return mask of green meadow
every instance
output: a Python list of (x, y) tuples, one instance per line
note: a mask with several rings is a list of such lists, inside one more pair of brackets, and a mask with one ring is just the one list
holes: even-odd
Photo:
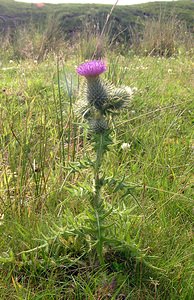
[(134, 88), (134, 94), (126, 107), (110, 118), (111, 140), (101, 166), (103, 175), (102, 194), (104, 206), (109, 212), (103, 221), (103, 226), (96, 227), (103, 229), (104, 235), (103, 253), (104, 263), (99, 262), (96, 251), (95, 228), (90, 228), (91, 224), (96, 224), (91, 211), (91, 195), (93, 191), (93, 162), (95, 161), (91, 133), (87, 125), (77, 114), (77, 109), (80, 87), (84, 80), (76, 72), (76, 67), (88, 57), (95, 41), (93, 35), (89, 41), (83, 37), (74, 44), (63, 43), (57, 51), (52, 49), (39, 60), (37, 56), (27, 55), (23, 58), (16, 55), (16, 48), (20, 50), (17, 44), (2, 45), (0, 52), (0, 234), (0, 299), (52, 300), (59, 299), (101, 300), (105, 299), (156, 300), (190, 300), (194, 299), (193, 278), (193, 190), (194, 185), (193, 166), (194, 145), (193, 136), (194, 108), (194, 95), (193, 50), (185, 50), (183, 45), (172, 55), (147, 55), (119, 46), (107, 47), (104, 54), (108, 70), (101, 77), (113, 83), (116, 87), (123, 86)]

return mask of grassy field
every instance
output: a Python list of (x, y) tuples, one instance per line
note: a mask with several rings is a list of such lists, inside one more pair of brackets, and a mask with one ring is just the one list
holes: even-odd
[[(19, 4), (0, 1), (1, 13), (23, 19), (30, 15), (30, 25), (0, 35), (0, 222), (0, 299), (52, 300), (57, 299), (101, 300), (105, 299), (156, 300), (190, 300), (194, 299), (193, 274), (193, 190), (194, 185), (193, 166), (194, 144), (193, 137), (194, 107), (194, 87), (192, 35), (180, 20), (187, 18), (189, 28), (193, 13), (191, 1), (176, 1), (176, 16), (169, 18), (163, 6), (164, 18), (148, 18), (138, 42), (134, 39), (132, 47), (122, 36), (113, 42), (111, 34), (106, 29), (102, 35), (100, 26), (97, 31), (94, 24), (103, 25), (110, 6), (90, 6), (88, 12), (88, 22), (95, 13), (95, 21), (84, 24), (84, 30), (79, 34), (74, 32), (72, 39), (64, 39), (61, 29), (65, 27), (67, 32), (73, 28), (81, 28), (86, 17), (84, 6), (70, 5), (65, 13), (58, 14), (59, 6), (51, 17), (49, 5), (37, 13), (34, 6), (25, 5), (18, 11)], [(100, 131), (95, 135), (78, 114), (80, 103), (79, 98), (84, 96), (81, 86), (84, 80), (76, 74), (76, 65), (92, 57), (105, 57), (109, 69), (100, 77), (113, 83), (118, 89), (117, 106), (124, 89), (134, 88), (135, 93), (125, 108), (107, 119), (111, 130)], [(155, 16), (161, 12), (162, 3), (126, 7), (117, 7), (111, 16), (112, 22), (117, 15), (116, 25), (122, 19), (122, 26), (128, 26), (128, 18), (137, 25), (143, 15)], [(99, 116), (99, 109), (94, 118), (104, 126), (107, 116)], [(38, 26), (33, 25), (35, 19)]]
[[(90, 138), (85, 127), (76, 116), (75, 112), (80, 82), (76, 73), (75, 68), (79, 61), (76, 55), (63, 55), (57, 60), (56, 56), (52, 55), (40, 64), (33, 60), (17, 61), (9, 61), (6, 57), (1, 61), (0, 84), (0, 270), (0, 299), (69, 299), (101, 299), (192, 300), (194, 296), (192, 275), (193, 267), (193, 242), (192, 238), (193, 214), (193, 173), (192, 167), (194, 146), (192, 138), (194, 117), (193, 112), (194, 104), (193, 61), (190, 55), (184, 52), (172, 58), (125, 56), (112, 52), (107, 55), (108, 70), (103, 76), (111, 81), (117, 86), (123, 85), (136, 87), (137, 91), (128, 107), (112, 119), (112, 143), (103, 161), (103, 172), (106, 179), (103, 188), (103, 198), (107, 209), (112, 209), (106, 221), (106, 235), (118, 240), (122, 244), (104, 247), (105, 265), (100, 265), (96, 258), (95, 246), (86, 228), (88, 216), (90, 216), (90, 195), (92, 187), (93, 174), (91, 162), (95, 159)], [(122, 144), (127, 142), (127, 146), (124, 150)]]

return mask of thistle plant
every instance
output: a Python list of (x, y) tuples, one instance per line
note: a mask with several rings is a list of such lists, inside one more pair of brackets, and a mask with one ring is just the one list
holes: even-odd
[(96, 154), (95, 160), (93, 164), (93, 193), (91, 196), (91, 202), (92, 214), (89, 221), (90, 223), (89, 233), (93, 239), (97, 252), (99, 261), (102, 265), (104, 263), (103, 250), (104, 243), (108, 241), (105, 233), (106, 227), (105, 222), (112, 210), (107, 210), (101, 194), (102, 188), (105, 182), (104, 177), (102, 174), (102, 164), (105, 153), (109, 150), (109, 146), (112, 142), (111, 136), (110, 117), (117, 111), (127, 106), (131, 98), (131, 94), (127, 88), (123, 87), (116, 88), (113, 84), (104, 79), (99, 76), (105, 72), (107, 68), (105, 63), (101, 60), (94, 60), (81, 64), (77, 69), (77, 73), (80, 75), (85, 77), (85, 81), (81, 90), (78, 102), (78, 108), (77, 110), (82, 117), (88, 122), (91, 133), (91, 141), (93, 145), (93, 148)]

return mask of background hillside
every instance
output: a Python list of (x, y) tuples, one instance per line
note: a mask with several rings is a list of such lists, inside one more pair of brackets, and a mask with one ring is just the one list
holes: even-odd
[[(64, 4), (56, 5), (48, 4), (41, 9), (34, 6), (33, 4), (19, 3), (8, 0), (0, 0), (0, 28), (3, 32), (8, 26), (17, 27), (22, 24), (28, 24), (32, 22), (40, 27), (44, 27), (50, 17), (56, 16), (55, 21), (57, 20), (57, 25), (63, 32), (65, 36), (69, 37), (82, 28), (83, 24), (90, 23), (97, 24), (99, 30), (101, 30), (105, 22), (111, 7), (110, 5), (98, 5), (92, 4), (88, 5), (72, 4)], [(175, 15), (181, 20), (185, 21), (190, 31), (194, 32), (193, 20), (194, 18), (194, 4), (191, 0), (187, 1), (167, 2), (159, 2), (127, 6), (117, 6), (114, 11), (111, 18), (111, 25), (109, 28), (109, 32), (112, 36), (122, 32), (122, 39), (128, 39), (130, 35), (130, 29), (135, 27), (141, 29), (143, 25), (143, 21), (149, 17), (156, 17), (162, 13), (166, 15), (166, 16)]]

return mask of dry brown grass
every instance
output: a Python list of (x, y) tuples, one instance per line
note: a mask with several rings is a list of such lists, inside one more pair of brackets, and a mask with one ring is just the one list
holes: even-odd
[(193, 45), (192, 40), (192, 35), (188, 32), (187, 27), (185, 22), (179, 20), (176, 16), (167, 17), (162, 14), (157, 18), (150, 18), (145, 21), (143, 31), (141, 37), (137, 32), (133, 32), (133, 47), (137, 53), (144, 53), (145, 55), (170, 57), (171, 56), (177, 54), (180, 48), (183, 48), (187, 50), (191, 49)]

